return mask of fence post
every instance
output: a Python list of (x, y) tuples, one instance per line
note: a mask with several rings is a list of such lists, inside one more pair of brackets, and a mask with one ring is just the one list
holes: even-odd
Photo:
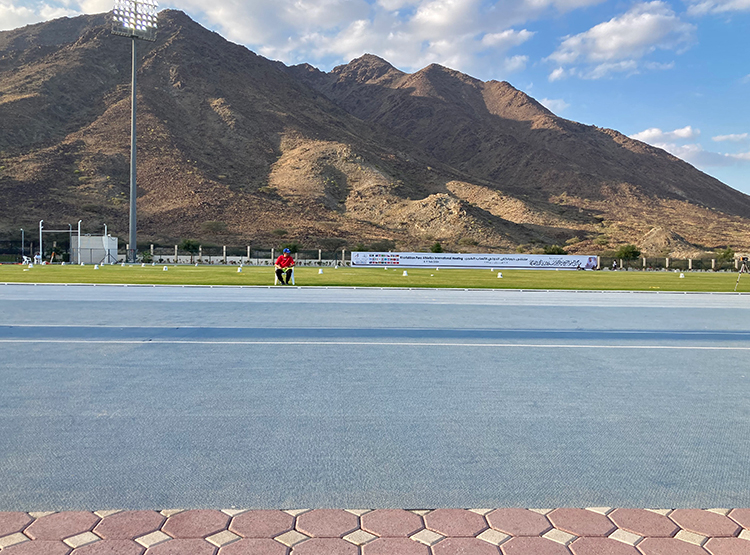
[(666, 259), (665, 268), (666, 269), (668, 270), (669, 268), (669, 260), (671, 260), (667, 257)]
[(227, 248), (225, 244), (223, 247), (223, 262), (226, 266), (227, 262)]
[(647, 264), (646, 259), (647, 258), (643, 257), (643, 268), (645, 271)]
[(688, 259), (688, 269), (691, 270), (692, 270), (692, 259), (690, 259), (692, 258)]
[(177, 264), (178, 258), (178, 245), (175, 245), (174, 252), (174, 263)]
[(251, 252), (251, 248), (248, 244), (247, 249), (247, 261), (248, 265), (250, 262)]
[(322, 249), (319, 249), (318, 252), (318, 264), (320, 265), (322, 261)]
[(716, 260), (714, 259), (711, 260), (712, 266), (712, 270), (716, 271), (715, 270), (715, 266)]
[(342, 250), (342, 266), (345, 266), (346, 258), (345, 256), (346, 250), (344, 247)]
[(738, 270), (739, 268), (739, 259), (735, 257), (734, 261), (735, 263), (735, 270)]
[(275, 263), (274, 262), (274, 255), (275, 249), (273, 248), (271, 248), (271, 264)]

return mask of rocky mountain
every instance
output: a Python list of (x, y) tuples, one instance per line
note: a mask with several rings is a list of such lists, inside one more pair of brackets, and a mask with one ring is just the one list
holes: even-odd
[[(569, 252), (598, 252), (628, 241), (639, 244), (653, 227), (659, 226), (701, 248), (750, 246), (750, 199), (663, 151), (614, 132), (561, 119), (508, 83), (480, 81), (436, 64), (410, 75), (369, 54), (325, 74), (308, 65), (289, 67), (265, 59), (199, 26), (181, 11), (161, 11), (156, 43), (138, 43), (138, 241), (172, 243), (185, 237), (210, 242), (271, 246), (292, 241), (306, 247), (370, 245), (392, 240), (398, 249), (421, 249), (437, 241), (450, 250), (528, 251), (554, 244), (566, 245)], [(128, 217), (130, 82), (130, 41), (110, 34), (107, 14), (58, 20), (0, 33), (0, 236), (14, 234), (19, 227), (33, 229), (40, 219), (59, 226), (82, 219), (90, 229), (107, 222), (110, 231), (126, 238)]]

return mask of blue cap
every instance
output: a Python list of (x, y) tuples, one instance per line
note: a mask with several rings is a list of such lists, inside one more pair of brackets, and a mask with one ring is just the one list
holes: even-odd
[(289, 253), (291, 252), (289, 248), (285, 248), (284, 250), (283, 248), (283, 253)]

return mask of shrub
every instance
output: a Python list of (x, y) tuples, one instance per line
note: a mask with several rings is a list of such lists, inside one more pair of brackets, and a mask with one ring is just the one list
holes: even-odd
[(440, 243), (436, 242), (431, 246), (430, 251), (433, 253), (442, 253), (443, 249)]
[(614, 257), (626, 260), (632, 260), (637, 259), (641, 254), (641, 252), (635, 245), (629, 244), (621, 246), (614, 254)]
[(553, 255), (561, 255), (567, 254), (565, 250), (560, 246), (558, 245), (548, 245), (544, 247), (543, 252), (544, 254)]

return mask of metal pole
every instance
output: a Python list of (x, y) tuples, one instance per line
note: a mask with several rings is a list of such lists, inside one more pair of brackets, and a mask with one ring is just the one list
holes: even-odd
[(24, 251), (25, 241), (25, 233), (23, 229), (24, 228), (21, 228), (22, 236), (22, 260), (25, 255), (25, 249)]
[(132, 77), (131, 82), (132, 86), (131, 97), (131, 144), (130, 167), (130, 203), (129, 226), (129, 247), (127, 259), (131, 262), (136, 262), (136, 254), (137, 250), (136, 243), (136, 99), (136, 39), (132, 36)]
[(69, 263), (72, 262), (72, 224), (69, 223)]
[(42, 247), (43, 243), (42, 242), (43, 224), (43, 220), (40, 220), (39, 225), (39, 244), (40, 262), (40, 264), (43, 259), (43, 254)]
[(78, 249), (76, 259), (76, 263), (80, 265), (81, 251), (81, 224), (82, 220), (78, 220)]

